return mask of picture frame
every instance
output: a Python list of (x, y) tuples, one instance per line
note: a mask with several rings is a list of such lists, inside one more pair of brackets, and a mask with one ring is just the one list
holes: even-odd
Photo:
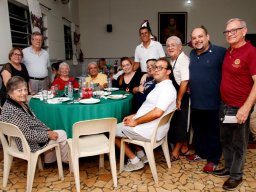
[(183, 45), (186, 45), (187, 43), (187, 12), (158, 12), (158, 38), (159, 42), (163, 45), (167, 44), (166, 43), (167, 38), (173, 35), (178, 36), (181, 40)]

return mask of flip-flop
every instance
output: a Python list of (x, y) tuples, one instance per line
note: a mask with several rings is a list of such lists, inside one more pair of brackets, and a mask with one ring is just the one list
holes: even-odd
[(176, 157), (173, 155), (171, 155), (171, 162), (173, 162), (179, 160), (181, 158), (179, 157), (180, 156)]
[(186, 156), (190, 155), (190, 152), (188, 148), (186, 152), (182, 152), (180, 149), (180, 156)]

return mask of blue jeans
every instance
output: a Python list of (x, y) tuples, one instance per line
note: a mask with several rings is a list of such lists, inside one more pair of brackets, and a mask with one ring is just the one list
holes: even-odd
[[(230, 171), (230, 177), (234, 179), (238, 179), (242, 178), (243, 174), (243, 169), (246, 156), (246, 152), (248, 143), (249, 136), (249, 132), (250, 114), (244, 124), (233, 123), (235, 124), (229, 123), (222, 123), (221, 125), (220, 132), (220, 136), (222, 147), (225, 163), (225, 169), (229, 171)], [(237, 112), (239, 108), (238, 107), (234, 107), (223, 104), (222, 105), (220, 111), (220, 116), (223, 117), (226, 115), (236, 115)]]

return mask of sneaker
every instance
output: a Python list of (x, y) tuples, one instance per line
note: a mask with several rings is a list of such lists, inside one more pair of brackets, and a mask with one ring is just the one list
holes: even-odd
[(237, 189), (242, 183), (243, 179), (242, 178), (238, 179), (229, 178), (223, 185), (223, 189), (226, 190), (230, 191), (233, 190)]
[(133, 171), (138, 170), (144, 167), (144, 163), (140, 160), (138, 163), (134, 164), (133, 165), (129, 159), (128, 161), (124, 168), (125, 171), (129, 171), (129, 172)]
[(145, 155), (141, 158), (140, 159), (144, 164), (148, 163), (148, 160), (146, 155)]
[(230, 172), (224, 168), (222, 169), (216, 170), (212, 172), (213, 175), (219, 177), (226, 177), (230, 175)]
[(211, 173), (215, 171), (217, 167), (217, 165), (216, 165), (212, 162), (207, 162), (207, 163), (203, 168), (203, 172), (207, 173)]
[(204, 159), (199, 156), (195, 154), (191, 154), (191, 155), (186, 156), (186, 159), (189, 161), (202, 161), (206, 159)]

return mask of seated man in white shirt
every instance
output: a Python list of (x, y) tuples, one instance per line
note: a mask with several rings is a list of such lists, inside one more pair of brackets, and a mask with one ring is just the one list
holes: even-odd
[[(176, 97), (177, 93), (169, 77), (171, 73), (171, 66), (168, 60), (162, 58), (158, 60), (153, 68), (154, 72), (153, 76), (157, 84), (153, 90), (149, 93), (145, 101), (139, 109), (136, 114), (131, 115), (124, 118), (123, 122), (117, 125), (116, 138), (116, 144), (120, 149), (121, 140), (122, 139), (118, 137), (127, 137), (131, 139), (146, 141), (150, 141), (153, 129), (158, 123), (160, 117), (175, 110), (176, 108)], [(136, 148), (137, 152), (137, 157), (134, 153), (127, 144), (125, 147), (125, 152), (127, 156), (130, 160), (127, 164), (124, 169), (127, 171), (132, 171), (140, 169), (144, 167), (144, 165), (147, 161), (145, 154), (141, 148), (137, 146)], [(167, 124), (158, 129), (156, 139), (161, 140), (167, 133), (169, 128), (169, 124)]]

